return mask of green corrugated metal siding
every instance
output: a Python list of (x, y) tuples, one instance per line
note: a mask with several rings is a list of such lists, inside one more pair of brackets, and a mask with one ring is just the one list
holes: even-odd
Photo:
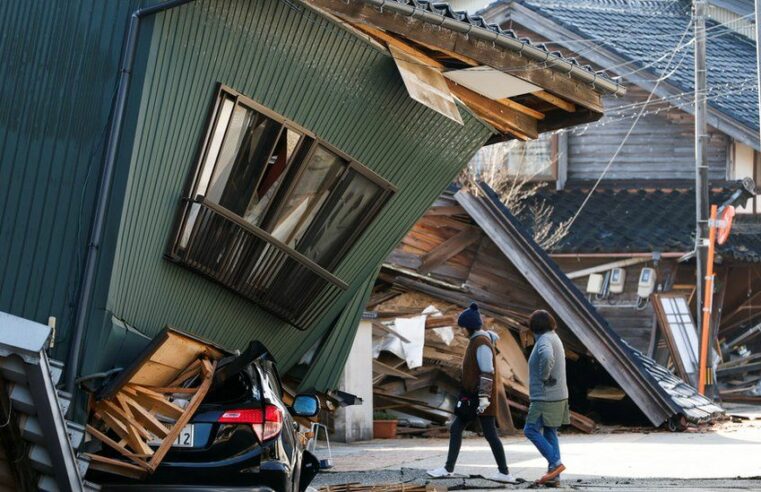
[(340, 378), (354, 340), (358, 326), (366, 304), (371, 294), (379, 269), (376, 269), (356, 292), (353, 298), (344, 308), (335, 324), (322, 343), (317, 354), (301, 384), (299, 390), (304, 391), (318, 391), (323, 392), (336, 388)]
[[(382, 260), (490, 134), (490, 130), (467, 113), (464, 127), (450, 121), (410, 99), (391, 59), (352, 34), (311, 11), (287, 2), (272, 0), (223, 1), (199, 1), (161, 15), (155, 22), (150, 56), (148, 60), (117, 249), (106, 308), (118, 318), (152, 336), (167, 323), (230, 347), (241, 347), (253, 337), (267, 344), (286, 369), (323, 335)], [(248, 301), (195, 274), (162, 259), (187, 175), (193, 166), (218, 81), (230, 86), (303, 126), (360, 161), (397, 186), (399, 191), (335, 272), (351, 287), (317, 327), (307, 332), (298, 331)]]
[(135, 0), (45, 0), (23, 1), (1, 0), (0, 9), (0, 310), (45, 323), (50, 315), (58, 317), (59, 337), (66, 337), (71, 320), (70, 304), (76, 301), (77, 288), (89, 232), (94, 198), (102, 160), (102, 148), (111, 103), (114, 93), (122, 40), (128, 16), (139, 2)]

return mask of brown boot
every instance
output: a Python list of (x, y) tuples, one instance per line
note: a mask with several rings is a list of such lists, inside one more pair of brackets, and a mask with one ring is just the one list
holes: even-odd
[(558, 477), (562, 472), (566, 470), (566, 468), (562, 463), (556, 467), (546, 473), (546, 474), (536, 481), (536, 483), (541, 485), (551, 481)]

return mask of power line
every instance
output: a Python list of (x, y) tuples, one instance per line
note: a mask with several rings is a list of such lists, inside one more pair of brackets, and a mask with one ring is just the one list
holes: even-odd
[[(643, 114), (645, 110), (644, 106), (640, 111), (614, 153), (597, 180), (567, 225), (569, 231), (580, 213), (584, 208), (604, 177), (623, 148)], [(692, 25), (692, 19), (687, 24), (680, 40), (680, 44), (684, 40)], [(647, 101), (651, 100), (660, 83), (660, 79), (650, 92)], [(666, 66), (669, 66), (677, 51), (674, 51)]]

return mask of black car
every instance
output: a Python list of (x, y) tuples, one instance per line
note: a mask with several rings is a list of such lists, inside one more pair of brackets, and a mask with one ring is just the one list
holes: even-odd
[[(229, 357), (220, 361), (211, 388), (189, 423), (183, 430), (155, 472), (139, 482), (123, 477), (93, 470), (88, 473), (87, 479), (103, 486), (103, 490), (253, 490), (304, 491), (319, 470), (319, 461), (305, 449), (297, 433), (298, 425), (292, 416), (313, 417), (320, 411), (319, 399), (312, 395), (297, 395), (289, 408), (283, 402), (282, 385), (274, 363), (264, 346), (254, 341), (242, 355)], [(110, 449), (104, 448), (102, 454), (115, 457)]]

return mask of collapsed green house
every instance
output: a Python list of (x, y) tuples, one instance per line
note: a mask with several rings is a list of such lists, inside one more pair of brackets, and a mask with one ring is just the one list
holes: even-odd
[(381, 262), (478, 149), (489, 141), (535, 137), (540, 133), (599, 119), (603, 94), (624, 92), (613, 80), (474, 18), (459, 16), (446, 7), (392, 1), (380, 9), (375, 2), (199, 0), (166, 2), (78, 0), (74, 1), (5, 2), (0, 5), (2, 84), (0, 91), (0, 204), (0, 311), (43, 323), (55, 317), (53, 357), (66, 361), (65, 387), (72, 389), (77, 376), (124, 365), (141, 344), (169, 324), (234, 350), (257, 338), (271, 350), (284, 373), (316, 346), (316, 354), (302, 384), (324, 391), (337, 382), (365, 301)]

